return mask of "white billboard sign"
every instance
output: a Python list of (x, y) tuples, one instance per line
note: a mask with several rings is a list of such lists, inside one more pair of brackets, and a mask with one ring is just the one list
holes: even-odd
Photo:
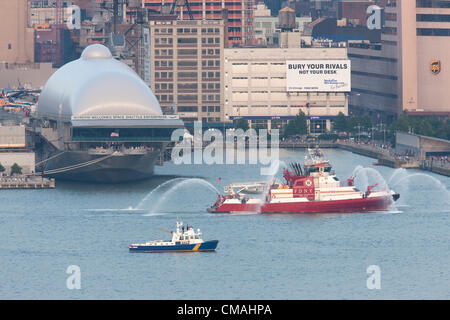
[(351, 92), (351, 64), (350, 60), (296, 60), (294, 61), (286, 61), (286, 76), (287, 92)]

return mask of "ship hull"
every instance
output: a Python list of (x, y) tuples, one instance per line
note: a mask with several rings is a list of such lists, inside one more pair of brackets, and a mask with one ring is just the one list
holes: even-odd
[(217, 248), (218, 240), (212, 240), (210, 241), (206, 241), (200, 244), (183, 244), (167, 246), (163, 245), (144, 245), (132, 246), (128, 249), (130, 253), (151, 253), (174, 252), (194, 252), (213, 251)]
[[(60, 180), (66, 180), (87, 182), (114, 183), (128, 182), (150, 178), (153, 174), (155, 165), (159, 155), (159, 152), (151, 152), (141, 155), (114, 155), (107, 158), (104, 155), (92, 155), (84, 151), (68, 151), (60, 155), (49, 161), (43, 173), (47, 177), (51, 177)], [(77, 167), (81, 164), (92, 161), (93, 163), (85, 166)], [(66, 167), (77, 166), (76, 169), (65, 170)], [(106, 158), (98, 162), (94, 162), (102, 158)]]
[(215, 213), (228, 213), (251, 212), (266, 213), (297, 214), (340, 213), (350, 213), (376, 211), (382, 211), (387, 210), (390, 205), (394, 202), (392, 196), (385, 196), (383, 197), (373, 197), (356, 199), (325, 201), (289, 202), (283, 203), (266, 203), (262, 205), (254, 204), (228, 204), (224, 203), (217, 208), (212, 208), (208, 211)]

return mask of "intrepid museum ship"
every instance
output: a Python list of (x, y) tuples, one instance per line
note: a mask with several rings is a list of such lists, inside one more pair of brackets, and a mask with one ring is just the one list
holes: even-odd
[(59, 179), (104, 182), (123, 182), (149, 178), (153, 173), (155, 164), (170, 141), (172, 132), (176, 129), (183, 128), (183, 124), (177, 115), (163, 115), (161, 108), (154, 94), (133, 70), (123, 63), (114, 59), (108, 48), (97, 43), (86, 48), (79, 59), (65, 65), (52, 75), (41, 92), (33, 122), (37, 140), (36, 147), (37, 160), (36, 167), (45, 176), (50, 176)]

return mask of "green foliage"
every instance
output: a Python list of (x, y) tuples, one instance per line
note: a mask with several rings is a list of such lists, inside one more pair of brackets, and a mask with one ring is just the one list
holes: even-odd
[(284, 134), (285, 136), (302, 135), (306, 134), (308, 132), (308, 128), (306, 116), (301, 110), (298, 115), (293, 119), (289, 121), (285, 129)]
[(11, 174), (22, 174), (22, 167), (21, 167), (16, 163), (14, 163), (11, 167)]
[(326, 133), (319, 135), (318, 138), (320, 140), (328, 141), (333, 140), (334, 140), (334, 141), (338, 139), (340, 137), (336, 134), (329, 133)]
[(2, 164), (0, 162), (0, 172), (4, 172), (6, 170)]
[(436, 116), (428, 117), (422, 117), (401, 115), (389, 128), (393, 131), (412, 132), (416, 134), (439, 138), (443, 139), (450, 140), (450, 124), (447, 118), (440, 118)]
[(366, 114), (367, 115), (361, 116), (363, 117), (358, 118), (358, 125), (360, 125), (361, 126), (363, 130), (367, 131), (371, 129), (373, 125), (372, 120), (370, 116)]
[(373, 125), (372, 120), (369, 115), (365, 115), (360, 117), (353, 116), (347, 117), (341, 112), (340, 112), (334, 121), (334, 129), (338, 132), (345, 132), (356, 133), (360, 131), (367, 131), (371, 129)]
[(235, 129), (242, 129), (243, 131), (247, 131), (249, 128), (248, 121), (246, 119), (242, 118), (240, 118), (235, 124)]
[(334, 123), (334, 130), (336, 130), (338, 132), (347, 132), (348, 130), (348, 126), (347, 117), (341, 112), (339, 112), (338, 116), (335, 118)]

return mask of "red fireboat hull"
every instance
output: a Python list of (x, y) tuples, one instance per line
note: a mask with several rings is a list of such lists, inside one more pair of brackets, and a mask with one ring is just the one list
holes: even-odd
[(385, 211), (394, 202), (391, 196), (379, 197), (345, 200), (325, 201), (317, 201), (290, 203), (266, 203), (261, 206), (254, 204), (222, 204), (216, 208), (210, 208), (208, 211), (215, 213), (232, 213), (247, 212), (270, 213), (297, 214), (301, 213), (306, 214), (331, 213), (352, 213), (374, 211)]

